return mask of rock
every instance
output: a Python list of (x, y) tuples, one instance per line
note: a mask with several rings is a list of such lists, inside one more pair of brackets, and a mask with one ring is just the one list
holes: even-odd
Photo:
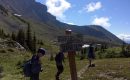
[(10, 47), (11, 48), (15, 48), (21, 50), (27, 50), (21, 45), (19, 45), (21, 44), (17, 42), (12, 40), (6, 40), (8, 39), (5, 40), (0, 38), (0, 48), (6, 48)]

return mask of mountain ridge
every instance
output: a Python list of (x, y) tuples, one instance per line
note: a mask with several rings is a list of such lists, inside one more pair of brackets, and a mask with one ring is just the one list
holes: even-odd
[[(64, 33), (63, 31), (68, 28), (73, 29), (71, 30), (75, 33), (82, 34), (87, 38), (84, 39), (91, 39), (89, 40), (93, 39), (101, 41), (111, 42), (118, 43), (122, 43), (122, 41), (117, 37), (113, 34), (102, 27), (97, 25), (88, 25), (84, 26), (70, 25), (65, 23), (59, 22), (61, 21), (56, 20), (56, 17), (47, 12), (47, 7), (44, 5), (35, 1), (36, 0), (10, 0), (12, 1), (8, 0), (0, 0), (0, 5), (4, 6), (14, 17), (14, 14), (22, 15), (20, 17), (25, 20), (29, 22), (30, 23), (32, 23), (32, 28), (37, 31), (37, 33), (41, 35), (42, 36), (46, 37), (49, 36), (53, 37), (53, 39), (57, 37), (56, 36), (60, 35)], [(6, 19), (5, 21), (2, 20), (4, 19), (0, 20), (4, 22), (8, 21), (9, 23), (10, 21), (12, 25), (13, 24), (13, 27), (16, 26), (15, 28), (17, 28), (18, 25), (20, 27), (21, 25), (25, 27), (28, 26), (24, 23), (20, 23), (22, 24), (19, 23), (19, 24), (15, 22), (15, 20), (13, 23), (12, 19), (9, 21)], [(9, 25), (8, 28), (10, 28)], [(10, 20), (10, 17), (9, 18)]]

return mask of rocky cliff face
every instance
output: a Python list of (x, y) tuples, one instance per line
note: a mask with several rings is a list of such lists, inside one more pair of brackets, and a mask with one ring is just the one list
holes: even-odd
[(47, 12), (47, 7), (46, 6), (39, 3), (35, 2), (35, 0), (0, 0), (0, 4), (2, 5), (12, 12), (12, 13), (21, 15), (27, 18), (33, 19), (36, 20), (44, 20), (42, 21), (51, 20), (55, 20), (56, 18), (50, 14), (48, 13)]

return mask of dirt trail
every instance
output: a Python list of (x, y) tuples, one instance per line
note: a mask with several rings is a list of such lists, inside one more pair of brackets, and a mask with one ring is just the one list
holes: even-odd
[[(112, 80), (128, 80), (123, 77), (114, 77), (111, 75), (108, 74), (110, 73), (101, 73), (96, 76), (107, 78), (105, 79)], [(78, 70), (77, 77), (78, 75), (78, 80), (85, 78), (83, 76), (83, 75), (89, 68), (87, 64), (86, 66), (79, 71)], [(71, 78), (70, 78), (67, 80), (71, 80)], [(111, 72), (114, 73), (116, 74), (116, 72)], [(90, 66), (90, 68), (91, 68), (91, 67)]]
[[(85, 72), (86, 71), (88, 70), (88, 65), (86, 65), (86, 66), (79, 71), (78, 71), (77, 75), (78, 79), (84, 78), (82, 76)], [(71, 78), (67, 79), (70, 80), (71, 80)]]

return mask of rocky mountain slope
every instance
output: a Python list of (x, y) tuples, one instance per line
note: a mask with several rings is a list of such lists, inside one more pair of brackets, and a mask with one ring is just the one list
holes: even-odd
[(48, 38), (49, 40), (52, 39), (56, 39), (57, 36), (63, 34), (65, 29), (68, 28), (72, 29), (75, 32), (73, 33), (83, 34), (85, 36), (85, 40), (92, 41), (100, 41), (104, 42), (104, 41), (108, 42), (117, 43), (122, 43), (122, 41), (113, 34), (102, 27), (101, 26), (93, 25), (79, 26), (75, 25), (71, 25), (63, 23), (57, 20), (56, 21), (56, 17), (47, 12), (47, 7), (40, 3), (34, 1), (36, 0), (0, 0), (0, 5), (4, 8), (5, 8), (8, 14), (1, 9), (3, 8), (0, 8), (1, 13), (0, 14), (0, 27), (2, 27), (6, 29), (8, 31), (15, 31), (19, 29), (20, 28), (26, 28), (27, 26), (27, 24), (23, 21), (25, 21), (31, 24), (32, 29), (40, 36), (38, 37)]

